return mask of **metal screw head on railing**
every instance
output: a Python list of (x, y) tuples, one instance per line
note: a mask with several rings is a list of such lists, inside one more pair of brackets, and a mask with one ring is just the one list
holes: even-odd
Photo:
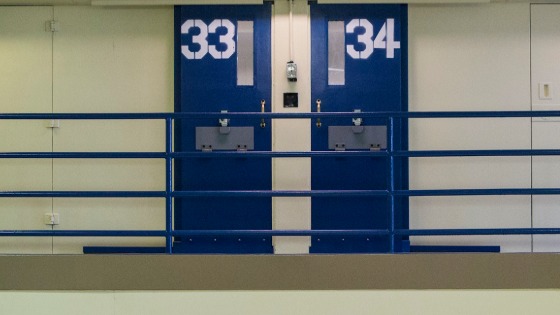
[[(320, 113), (321, 111), (321, 99), (317, 99), (316, 102), (317, 109), (317, 113)], [(319, 118), (317, 118), (316, 125), (317, 128), (320, 128), (322, 126), (321, 119)]]
[[(261, 101), (261, 112), (264, 113), (265, 113), (265, 101), (263, 98)], [(261, 119), (260, 126), (261, 128), (265, 128), (266, 126), (266, 124), (264, 119), (265, 118)]]

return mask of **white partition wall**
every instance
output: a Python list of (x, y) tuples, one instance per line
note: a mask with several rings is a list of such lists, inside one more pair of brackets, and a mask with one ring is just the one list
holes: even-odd
[[(532, 110), (560, 110), (560, 5), (554, 4), (542, 5), (532, 4), (531, 9), (531, 66)], [(533, 118), (533, 149), (560, 149), (560, 118)], [(560, 187), (560, 157), (555, 156), (533, 157), (533, 187), (540, 188)], [(533, 222), (535, 227), (560, 227), (560, 196), (533, 196)], [(560, 251), (560, 237), (556, 235), (536, 235), (534, 239), (534, 250), (541, 252)]]
[[(409, 5), (409, 111), (493, 111), (530, 110), (530, 90), (529, 3), (477, 5)], [(531, 196), (467, 196), (463, 197), (412, 197), (410, 204), (410, 227), (414, 229), (437, 228), (531, 228)], [(410, 160), (410, 189), (509, 188), (531, 188), (531, 161), (529, 157), (457, 157), (451, 158), (414, 158)], [(531, 118), (515, 119), (419, 119), (410, 121), (409, 139), (411, 150), (453, 149), (531, 149)], [(412, 245), (500, 245), (502, 251), (531, 251), (531, 236), (454, 236), (450, 237), (412, 237)]]
[[(0, 78), (0, 112), (25, 113), (63, 112), (68, 113), (123, 112), (170, 112), (173, 108), (173, 8), (128, 8), (112, 9), (69, 6), (65, 7), (0, 7), (0, 63), (2, 71)], [(16, 160), (2, 159), (0, 166), (0, 189), (8, 191), (26, 190), (39, 191), (61, 190), (164, 190), (164, 160), (89, 160), (41, 159)], [(31, 121), (0, 121), (1, 138), (0, 147), (3, 152), (53, 152), (60, 152), (163, 151), (165, 135), (163, 121), (62, 121), (59, 129), (48, 128), (49, 121)], [(164, 229), (164, 199), (137, 199), (3, 198), (0, 202), (0, 228), (6, 230), (45, 230), (53, 227), (44, 223), (44, 213), (59, 213), (61, 220), (55, 229), (65, 230), (88, 229)], [(0, 238), (0, 253), (81, 253), (83, 245), (163, 245), (163, 239), (54, 238), (50, 237), (32, 238)], [(57, 32), (51, 32), (46, 26), (50, 20), (57, 20)]]
[[(171, 7), (159, 8), (127, 8), (113, 9), (69, 6), (55, 8), (55, 17), (61, 28), (54, 36), (54, 112), (107, 113), (130, 112), (173, 112), (173, 11)], [(165, 161), (140, 159), (99, 159), (63, 160), (54, 160), (53, 175), (54, 190), (78, 190), (165, 191)], [(54, 131), (54, 152), (161, 152), (165, 150), (165, 122), (146, 120), (102, 120), (98, 121), (62, 121), (60, 128)], [(165, 230), (165, 200), (161, 198), (100, 198), (82, 199), (56, 198), (53, 204), (54, 211), (60, 213), (61, 223), (55, 229), (66, 230), (80, 229), (93, 230), (109, 229), (126, 230)], [(81, 253), (83, 245), (96, 246), (102, 245), (119, 246), (164, 246), (164, 238), (54, 238), (54, 253)]]
[[(0, 11), (0, 113), (47, 113), (52, 111), (52, 33), (46, 31), (45, 23), (52, 19), (53, 7), (2, 7)], [(24, 160), (0, 159), (0, 191), (48, 191), (52, 190), (52, 159), (28, 159)], [(52, 152), (52, 131), (48, 126), (48, 122), (43, 120), (16, 121), (0, 120), (0, 152)], [(50, 230), (51, 226), (43, 224), (44, 214), (52, 212), (52, 198), (0, 198), (0, 230)], [(31, 237), (18, 238), (2, 237), (0, 241), (0, 253), (8, 253), (43, 254), (52, 252), (52, 238), (48, 237), (39, 238)]]
[[(289, 1), (281, 1), (274, 4), (273, 19), (273, 102), (273, 112), (311, 112), (310, 66), (309, 7), (305, 1), (294, 1), (292, 17), (293, 22), (294, 37), (290, 39)], [(278, 158), (273, 160), (273, 189), (280, 190), (311, 190), (311, 163), (310, 158)], [(275, 229), (311, 229), (311, 201), (309, 197), (282, 197), (273, 199), (273, 225)], [(282, 119), (273, 121), (273, 150), (280, 151), (309, 151), (311, 147), (310, 123), (308, 119), (289, 120)], [(274, 242), (275, 253), (280, 254), (309, 253), (310, 237), (275, 237)], [(286, 76), (286, 64), (290, 59), (290, 41), (293, 45), (294, 61), (298, 66), (298, 82), (288, 82)], [(299, 103), (298, 108), (283, 108), (283, 96), (285, 92), (298, 93)]]

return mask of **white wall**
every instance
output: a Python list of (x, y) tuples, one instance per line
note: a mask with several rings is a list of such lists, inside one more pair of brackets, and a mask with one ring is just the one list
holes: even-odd
[[(500, 3), (479, 5), (410, 5), (409, 10), (409, 107), (410, 111), (530, 110), (530, 12), (528, 3)], [(410, 205), (410, 228), (486, 228), (495, 227), (512, 228), (531, 227), (531, 196), (464, 196), (460, 197), (412, 197)], [(468, 158), (415, 158), (410, 160), (410, 189), (507, 188), (531, 188), (531, 157), (472, 157)], [(411, 150), (449, 149), (531, 149), (531, 125), (530, 118), (513, 119), (425, 119), (411, 120), (409, 134)], [(503, 251), (531, 251), (531, 236), (475, 236), (471, 237), (434, 237), (412, 238), (412, 244), (421, 245), (501, 245)]]
[[(72, 6), (61, 7), (0, 7), (0, 32), (2, 69), (8, 72), (0, 81), (2, 112), (173, 112), (173, 8), (118, 8), (112, 9)], [(3, 180), (2, 190), (164, 190), (165, 184), (164, 160), (116, 160), (94, 159), (88, 160), (56, 159), (50, 160), (2, 161), (0, 168)], [(106, 152), (115, 151), (164, 151), (164, 121), (62, 121), (59, 129), (46, 129), (46, 121), (12, 122), (2, 121), (2, 131), (15, 137), (2, 137), (0, 143), (4, 151)], [(48, 212), (60, 213), (61, 222), (54, 229), (68, 230), (81, 229), (164, 229), (164, 199), (106, 199), (38, 198), (21, 200), (2, 199), (2, 229), (50, 229), (43, 221), (43, 213)], [(81, 253), (83, 245), (164, 245), (163, 239), (48, 238), (15, 240), (2, 238), (3, 242), (9, 241), (11, 245), (2, 246), (1, 252), (46, 253)], [(45, 32), (45, 22), (54, 18), (59, 23), (59, 32)]]
[[(20, 112), (27, 113), (52, 111), (52, 34), (44, 32), (44, 21), (52, 19), (53, 9), (48, 7), (35, 7), (23, 9), (14, 7), (0, 8), (0, 112)], [(1, 159), (0, 164), (0, 190), (41, 190), (48, 191), (52, 190), (52, 162), (48, 160), (27, 160)], [(47, 128), (45, 121), (27, 121), (23, 123), (3, 120), (0, 124), (0, 150), (4, 152), (22, 151), (27, 152), (52, 150), (52, 131)], [(45, 198), (26, 199), (20, 198), (12, 199), (0, 198), (0, 229), (26, 229), (45, 230), (51, 228), (43, 224), (43, 215), (52, 211), (52, 200)], [(50, 238), (0, 238), (0, 253), (50, 253), (52, 249)], [(19, 21), (30, 21), (23, 24)]]
[[(157, 112), (173, 110), (173, 11), (171, 7), (124, 7), (119, 8), (57, 7), (0, 7), (0, 69), (5, 75), (0, 76), (0, 112)], [(464, 5), (409, 5), (409, 59), (410, 110), (531, 110), (531, 72), (530, 3), (496, 3)], [(1, 189), (56, 190), (161, 190), (164, 186), (162, 161), (55, 160), (18, 162), (1, 160), (0, 175), (11, 180), (1, 182)], [(61, 229), (163, 229), (163, 200), (43, 199), (1, 200), (1, 229), (47, 229), (42, 220), (43, 213), (53, 211), (61, 214)], [(7, 151), (110, 151), (125, 147), (128, 151), (163, 150), (163, 123), (154, 122), (64, 122), (53, 133), (42, 121), (20, 124), (1, 122), (0, 131), (14, 136), (0, 138), (0, 148)], [(412, 228), (530, 227), (532, 219), (539, 225), (555, 210), (553, 197), (532, 198), (525, 196), (484, 197), (412, 197), (410, 213)], [(554, 178), (540, 184), (535, 176), (545, 178), (552, 160), (543, 157), (543, 163), (532, 166), (529, 157), (498, 157), (494, 158), (460, 158), (412, 159), (410, 164), (411, 188), (526, 188), (541, 185), (556, 185)], [(531, 124), (530, 119), (441, 120), (411, 120), (410, 149), (525, 149), (549, 146), (550, 142), (540, 143), (540, 134), (554, 134), (554, 125)], [(296, 62), (299, 68), (298, 84), (288, 83), (283, 73), (288, 59), (288, 3), (280, 1), (273, 7), (273, 105), (275, 111), (310, 111), (310, 72), (308, 8), (305, 0), (295, 0), (294, 18)], [(161, 245), (164, 241), (156, 239), (114, 240), (90, 239), (33, 239), (15, 240), (3, 238), (0, 252), (78, 253), (84, 244), (130, 244)], [(310, 226), (310, 198), (274, 198), (274, 229), (304, 229)], [(310, 189), (310, 161), (303, 159), (276, 159), (273, 164), (275, 189)], [(280, 121), (274, 123), (274, 150), (308, 151), (310, 142), (309, 121)], [(531, 236), (478, 237), (445, 237), (413, 238), (413, 244), (501, 244), (506, 251), (531, 251)], [(275, 239), (277, 253), (307, 253), (308, 238)], [(283, 109), (282, 92), (300, 92), (300, 108)], [(59, 21), (60, 31), (54, 34), (44, 31), (44, 21), (53, 18)], [(531, 206), (543, 208), (532, 217)], [(554, 82), (555, 78), (542, 78)]]
[[(306, 1), (294, 1), (293, 12), (293, 22), (294, 36), (293, 41), (294, 61), (298, 67), (298, 79), (297, 83), (287, 81), (285, 67), (290, 58), (289, 15), (289, 1), (280, 1), (274, 5), (273, 22), (273, 108), (274, 112), (311, 112), (310, 44), (309, 9)], [(273, 224), (275, 229), (311, 229), (311, 202), (309, 197), (274, 197), (273, 202)], [(280, 190), (311, 190), (311, 166), (309, 158), (284, 158), (282, 159), (273, 159), (273, 189)], [(273, 121), (273, 151), (309, 151), (311, 147), (311, 138), (308, 120), (297, 119), (293, 120), (282, 119)], [(308, 253), (310, 244), (310, 237), (274, 237), (274, 243), (275, 253)], [(299, 108), (283, 108), (283, 93), (294, 92), (298, 93)]]
[(292, 314), (296, 315), (319, 314), (329, 315), (340, 314), (439, 314), (491, 314), (495, 315), (528, 314), (556, 314), (560, 306), (560, 292), (556, 290), (529, 291), (525, 290), (450, 290), (446, 291), (428, 290), (405, 291), (385, 290), (383, 291), (246, 291), (234, 292), (230, 291), (170, 292), (166, 291), (148, 292), (107, 291), (95, 292), (7, 292), (0, 294), (0, 311), (5, 314), (15, 315), (70, 314), (111, 314), (120, 315), (135, 314), (242, 314), (246, 315), (277, 314)]
[[(531, 5), (531, 12), (532, 16), (531, 23), (531, 36), (532, 110), (560, 110), (560, 64), (559, 60), (560, 44), (560, 5)], [(533, 187), (538, 188), (560, 187), (560, 158), (555, 156), (533, 157)], [(560, 149), (559, 139), (560, 123), (557, 118), (534, 118), (533, 123), (533, 149)], [(533, 196), (533, 221), (535, 227), (560, 227), (560, 213), (558, 205), (560, 200), (558, 196)], [(534, 251), (560, 251), (560, 237), (556, 235), (535, 235)], [(549, 84), (549, 95), (544, 95), (540, 90), (541, 84)]]
[[(171, 8), (139, 8), (113, 9), (69, 6), (55, 8), (54, 13), (61, 30), (54, 35), (54, 77), (53, 104), (54, 112), (173, 112), (173, 12)], [(165, 160), (58, 160), (53, 161), (53, 190), (165, 190)], [(54, 131), (53, 151), (133, 151), (160, 152), (165, 150), (165, 122), (159, 121), (77, 121), (62, 122), (61, 128)], [(165, 202), (163, 198), (157, 199), (76, 199), (54, 199), (53, 211), (60, 213), (62, 220), (57, 229), (135, 229), (140, 230), (165, 229)], [(161, 238), (115, 239), (100, 239), (54, 238), (54, 253), (79, 253), (84, 245), (124, 245), (141, 244), (151, 246), (165, 244)]]

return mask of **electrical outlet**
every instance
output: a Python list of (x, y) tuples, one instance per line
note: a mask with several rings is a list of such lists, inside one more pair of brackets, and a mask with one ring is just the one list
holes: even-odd
[(59, 225), (60, 223), (60, 215), (57, 213), (45, 213), (44, 218), (44, 224), (49, 225)]
[(552, 92), (552, 83), (550, 82), (541, 82), (543, 83), (539, 83), (539, 99), (544, 100), (552, 100), (553, 97)]

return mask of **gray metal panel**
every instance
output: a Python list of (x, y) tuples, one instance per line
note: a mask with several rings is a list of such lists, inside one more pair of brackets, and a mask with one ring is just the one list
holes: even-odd
[(254, 31), (253, 21), (238, 21), (237, 34), (237, 86), (254, 86)]
[(328, 85), (345, 85), (345, 36), (344, 21), (329, 21), (328, 24)]
[(328, 126), (328, 139), (329, 149), (335, 149), (342, 150), (346, 149), (350, 150), (361, 149), (387, 149), (387, 126)]
[(254, 150), (254, 127), (196, 127), (196, 150)]

